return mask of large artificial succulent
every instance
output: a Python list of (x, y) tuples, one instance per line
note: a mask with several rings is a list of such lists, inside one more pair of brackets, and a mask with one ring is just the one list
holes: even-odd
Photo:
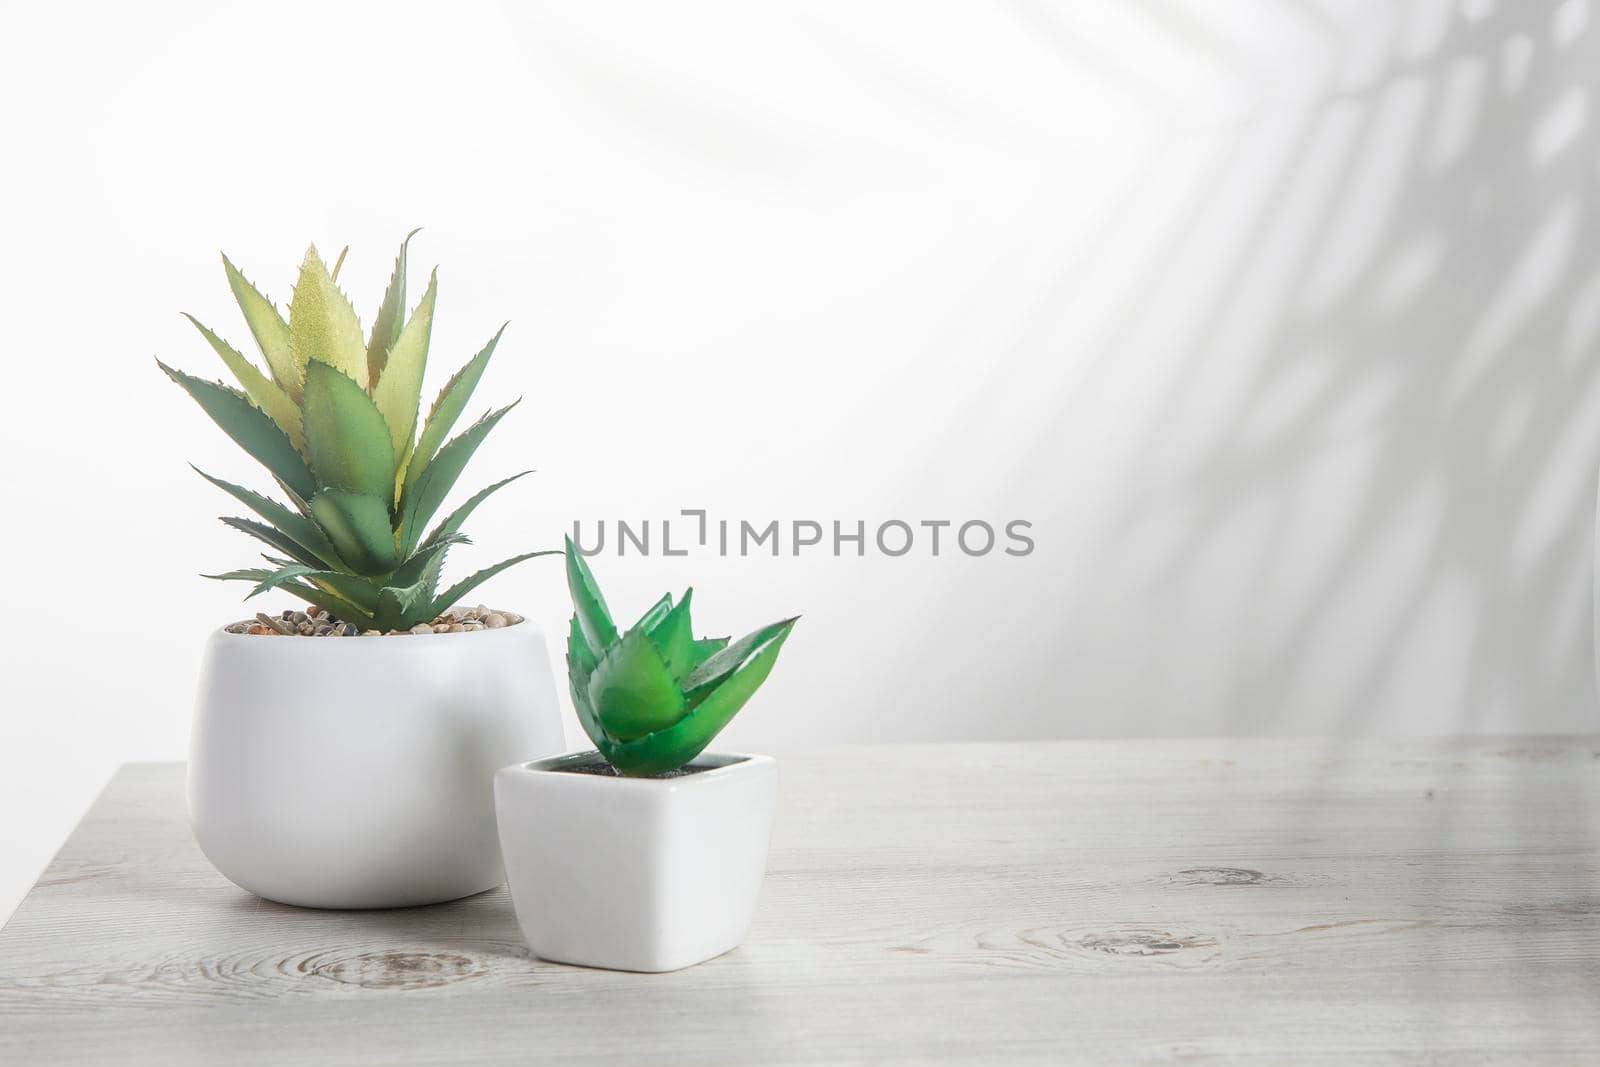
[(589, 566), (568, 537), (566, 544), (566, 571), (575, 612), (571, 620), (567, 656), (572, 697), (580, 723), (602, 756), (624, 776), (656, 776), (682, 767), (698, 756), (765, 681), (798, 617), (775, 622), (731, 643), (728, 637), (695, 639), (690, 625), (691, 588), (675, 604), (670, 593), (664, 596), (631, 628), (619, 635)]
[(467, 540), (460, 526), (483, 499), (528, 471), (481, 489), (423, 535), (473, 453), (513, 404), (487, 413), (448, 441), (505, 328), (447, 382), (424, 420), (418, 418), (437, 290), (436, 270), (416, 308), (405, 315), (407, 236), (369, 334), (365, 338), (357, 314), (336, 283), (343, 252), (330, 272), (313, 246), (306, 252), (288, 309), (288, 320), (223, 256), (228, 283), (266, 363), (267, 373), (192, 316), (187, 316), (237, 379), (241, 388), (204, 380), (157, 362), (237, 444), (269, 470), (290, 505), (199, 471), (260, 518), (226, 517), (221, 521), (269, 545), (268, 568), (245, 568), (207, 577), (253, 582), (250, 597), (278, 587), (365, 629), (402, 630), (431, 619), (499, 571), (541, 552), (527, 552), (485, 568), (440, 592), (440, 570), (449, 547)]

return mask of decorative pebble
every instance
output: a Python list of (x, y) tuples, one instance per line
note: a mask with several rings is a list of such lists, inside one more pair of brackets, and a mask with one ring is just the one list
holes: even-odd
[(276, 615), (259, 613), (253, 618), (229, 623), (223, 628), (228, 633), (249, 635), (326, 637), (393, 636), (475, 632), (487, 629), (498, 629), (524, 622), (524, 617), (515, 613), (490, 608), (481, 604), (471, 608), (455, 606), (441, 613), (430, 622), (420, 622), (407, 629), (363, 629), (357, 624), (344, 622), (332, 613), (314, 606), (305, 611), (285, 609)]
[(295, 631), (292, 626), (280, 619), (276, 619), (264, 613), (257, 613), (256, 620), (260, 625), (277, 634), (293, 635)]

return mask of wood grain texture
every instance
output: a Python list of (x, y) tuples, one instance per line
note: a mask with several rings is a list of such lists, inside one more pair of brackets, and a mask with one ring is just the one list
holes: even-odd
[(444, 906), (384, 912), (311, 912), (262, 902), (227, 883), (204, 862), (186, 829), (181, 765), (131, 765), (121, 770), (0, 935), (0, 1063), (489, 1063), (702, 1064), (1259, 1062), (1264, 1063), (1595, 1063), (1600, 1055), (1600, 739), (1489, 740), (1080, 742), (851, 748), (782, 763), (782, 800), (767, 884), (755, 927), (742, 948), (688, 971), (650, 977), (579, 969), (528, 958), (503, 889)]

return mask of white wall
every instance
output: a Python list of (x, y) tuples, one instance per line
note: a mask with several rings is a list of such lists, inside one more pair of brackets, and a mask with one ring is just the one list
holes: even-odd
[[(541, 473), (485, 507), (458, 567), (557, 541), (573, 519), (658, 518), (692, 506), (732, 519), (1031, 519), (1033, 555), (596, 559), (614, 602), (640, 611), (657, 592), (693, 582), (704, 626), (736, 631), (798, 609), (807, 615), (769, 688), (729, 732), (728, 743), (775, 750), (846, 739), (1590, 729), (1589, 518), (1600, 445), (1596, 104), (1600, 33), (1588, 3), (1168, 2), (568, 5), (125, 5), (105, 1), (8, 7), (0, 35), (0, 224), (7, 653), (0, 710), (0, 915), (4, 915), (117, 762), (183, 757), (190, 686), (203, 631), (242, 612), (241, 590), (194, 577), (248, 561), (251, 544), (212, 521), (229, 503), (184, 466), (260, 480), (150, 359), (221, 373), (177, 311), (188, 309), (243, 344), (215, 253), (222, 248), (282, 300), (305, 242), (354, 246), (343, 279), (370, 313), (400, 234), (421, 223), (415, 262), (442, 264), (435, 383), (509, 317), (513, 324), (479, 399), (527, 398), (475, 462), (475, 484), (531, 464)], [(485, 597), (559, 627), (567, 611), (557, 566), (534, 562), (499, 579)]]

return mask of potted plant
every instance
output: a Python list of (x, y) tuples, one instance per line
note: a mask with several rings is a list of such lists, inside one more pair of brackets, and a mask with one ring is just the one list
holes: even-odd
[(224, 875), (250, 892), (285, 903), (324, 908), (394, 907), (438, 902), (487, 890), (503, 881), (494, 817), (492, 773), (508, 762), (561, 750), (564, 741), (544, 641), (537, 629), (514, 613), (455, 607), (485, 580), (537, 552), (514, 556), (441, 589), (441, 566), (474, 508), (520, 474), (483, 488), (428, 529), (470, 457), (510, 408), (496, 409), (449, 438), (500, 339), (500, 333), (447, 382), (424, 420), (418, 412), (437, 292), (436, 272), (416, 307), (406, 316), (406, 238), (368, 336), (335, 281), (343, 253), (330, 272), (314, 247), (305, 254), (286, 318), (224, 257), (227, 279), (266, 364), (265, 371), (191, 316), (191, 321), (239, 381), (237, 389), (160, 365), (234, 441), (268, 470), (287, 503), (200, 472), (256, 516), (221, 520), (267, 545), (266, 565), (208, 576), (252, 583), (250, 596), (281, 589), (309, 606), (221, 627), (208, 639), (200, 676), (188, 782), (190, 815), (199, 846)]
[(575, 608), (568, 639), (567, 665), (575, 712), (596, 750), (508, 766), (494, 777), (500, 834), (514, 906), (525, 938), (535, 955), (554, 961), (622, 970), (656, 972), (680, 969), (737, 947), (749, 928), (764, 871), (777, 785), (775, 762), (766, 756), (705, 752), (706, 747), (765, 681), (797, 619), (775, 622), (731, 644), (727, 638), (694, 639), (691, 627), (691, 588), (676, 603), (666, 594), (631, 628), (619, 635), (591, 571), (569, 538), (566, 544), (566, 574)]

